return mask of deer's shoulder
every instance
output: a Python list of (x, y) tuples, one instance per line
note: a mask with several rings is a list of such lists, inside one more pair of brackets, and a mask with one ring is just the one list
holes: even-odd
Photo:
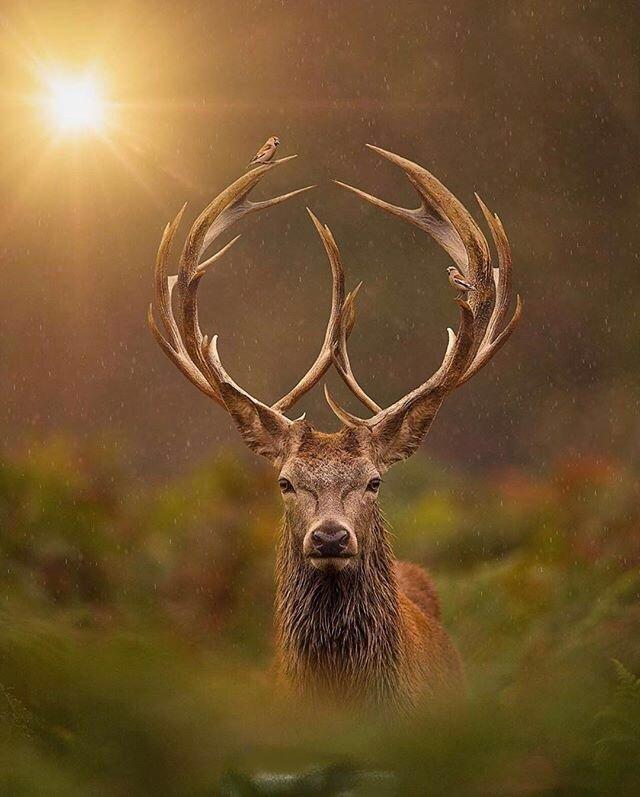
[(441, 613), (439, 600), (436, 588), (432, 579), (428, 572), (422, 567), (409, 562), (398, 561), (395, 563), (396, 575), (399, 591), (403, 594), (419, 608), (429, 616), (435, 619), (440, 619)]

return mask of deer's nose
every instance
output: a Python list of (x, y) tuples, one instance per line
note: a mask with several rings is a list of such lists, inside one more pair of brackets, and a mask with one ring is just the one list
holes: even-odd
[(318, 556), (323, 557), (336, 557), (343, 554), (347, 546), (349, 539), (349, 531), (342, 525), (335, 521), (326, 521), (313, 530), (311, 535), (314, 546)]

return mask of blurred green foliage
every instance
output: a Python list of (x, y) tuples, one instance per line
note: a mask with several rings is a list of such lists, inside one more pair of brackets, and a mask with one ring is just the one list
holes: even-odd
[(305, 708), (278, 697), (270, 671), (274, 549), (279, 525), (279, 502), (270, 472), (225, 455), (172, 483), (152, 487), (131, 482), (104, 446), (80, 447), (60, 437), (0, 462), (0, 546), (3, 574), (0, 599), (0, 793), (5, 794), (557, 794), (637, 794), (640, 787), (640, 575), (640, 498), (637, 480), (618, 463), (595, 457), (564, 457), (544, 476), (513, 470), (470, 476), (415, 458), (386, 479), (383, 500), (399, 555), (429, 565), (439, 586), (447, 624), (463, 655), (469, 682), (469, 699), (453, 706), (424, 708), (410, 721), (395, 724), (314, 711), (311, 722)]

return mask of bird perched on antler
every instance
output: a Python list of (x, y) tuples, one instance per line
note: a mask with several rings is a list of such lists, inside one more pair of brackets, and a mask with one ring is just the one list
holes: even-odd
[(452, 266), (447, 268), (450, 285), (459, 291), (457, 298), (461, 298), (471, 291), (475, 290), (475, 285), (470, 282), (456, 267)]
[(274, 158), (277, 148), (281, 142), (277, 136), (270, 136), (263, 146), (256, 153), (248, 165), (249, 166), (257, 164), (264, 164), (269, 162)]

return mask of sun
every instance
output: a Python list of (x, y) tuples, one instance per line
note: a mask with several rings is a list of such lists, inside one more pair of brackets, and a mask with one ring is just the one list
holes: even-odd
[(75, 75), (55, 73), (47, 76), (46, 81), (48, 92), (44, 100), (45, 109), (50, 123), (54, 126), (57, 132), (70, 134), (84, 132), (98, 132), (104, 128), (106, 119), (106, 104), (102, 85), (96, 77), (89, 73)]

